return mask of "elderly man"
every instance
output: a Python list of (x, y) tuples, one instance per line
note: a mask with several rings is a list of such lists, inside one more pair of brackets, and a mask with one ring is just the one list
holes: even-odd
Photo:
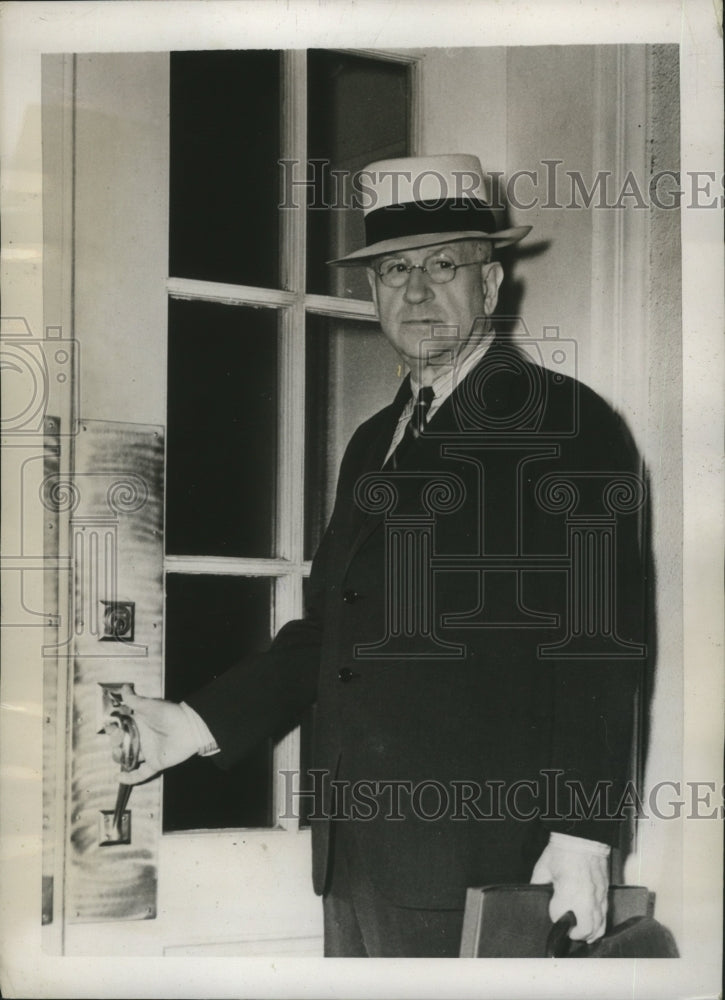
[(226, 672), (180, 705), (125, 694), (139, 724), (144, 764), (123, 780), (139, 782), (195, 753), (210, 754), (220, 767), (240, 759), (264, 738), (294, 724), (308, 705), (316, 704), (314, 741), (313, 872), (315, 890), (324, 897), (326, 955), (457, 956), (466, 886), (531, 880), (553, 883), (552, 920), (571, 908), (578, 921), (570, 936), (592, 941), (604, 932), (610, 848), (618, 838), (617, 801), (628, 777), (635, 698), (644, 657), (642, 563), (638, 552), (637, 513), (642, 497), (635, 451), (619, 418), (586, 386), (532, 363), (496, 333), (492, 318), (504, 272), (494, 250), (523, 238), (529, 228), (498, 230), (483, 197), (482, 167), (474, 156), (448, 156), (379, 162), (370, 166), (365, 247), (333, 263), (366, 267), (382, 331), (410, 370), (394, 401), (356, 430), (342, 460), (334, 512), (312, 566), (306, 617), (282, 628), (269, 650)]

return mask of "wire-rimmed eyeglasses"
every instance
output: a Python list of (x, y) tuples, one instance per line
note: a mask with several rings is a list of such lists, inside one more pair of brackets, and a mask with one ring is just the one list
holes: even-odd
[(434, 254), (426, 258), (422, 264), (408, 264), (403, 258), (388, 258), (373, 267), (383, 284), (394, 289), (406, 284), (412, 271), (417, 268), (427, 275), (433, 284), (443, 284), (452, 281), (455, 277), (458, 268), (486, 262), (481, 259), (462, 263), (457, 263), (448, 257)]

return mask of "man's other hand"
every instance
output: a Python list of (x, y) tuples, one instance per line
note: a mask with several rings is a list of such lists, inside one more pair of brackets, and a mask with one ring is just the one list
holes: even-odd
[[(198, 750), (196, 734), (181, 706), (173, 702), (160, 699), (137, 696), (128, 684), (123, 684), (120, 691), (124, 704), (131, 712), (138, 728), (140, 739), (140, 764), (137, 769), (129, 772), (120, 771), (119, 782), (133, 785), (147, 780), (159, 772), (182, 762), (195, 754)], [(120, 763), (122, 732), (115, 726), (109, 733), (113, 747), (112, 754), (114, 760)]]
[[(550, 842), (542, 853), (534, 868), (531, 879), (531, 883), (552, 883), (554, 892), (549, 907), (550, 918), (554, 923), (569, 910), (573, 911), (577, 920), (576, 926), (569, 932), (570, 939), (591, 943), (604, 934), (606, 922), (608, 887), (608, 859), (606, 855)], [(582, 846), (593, 842), (582, 841)]]

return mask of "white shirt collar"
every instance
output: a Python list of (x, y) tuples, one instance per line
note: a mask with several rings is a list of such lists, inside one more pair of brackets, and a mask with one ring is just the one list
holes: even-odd
[[(460, 362), (456, 362), (452, 365), (441, 366), (441, 370), (430, 383), (435, 395), (431, 409), (436, 409), (445, 401), (468, 374), (481, 360), (490, 347), (495, 337), (495, 332), (490, 329), (472, 351)], [(414, 400), (417, 396), (421, 386), (411, 372), (411, 391)]]

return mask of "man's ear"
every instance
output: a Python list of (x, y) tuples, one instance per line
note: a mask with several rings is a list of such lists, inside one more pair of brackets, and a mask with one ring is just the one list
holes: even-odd
[(499, 291), (503, 279), (504, 273), (501, 264), (497, 261), (489, 261), (481, 265), (481, 273), (484, 298), (484, 303), (486, 315), (490, 316), (493, 312), (497, 304)]

